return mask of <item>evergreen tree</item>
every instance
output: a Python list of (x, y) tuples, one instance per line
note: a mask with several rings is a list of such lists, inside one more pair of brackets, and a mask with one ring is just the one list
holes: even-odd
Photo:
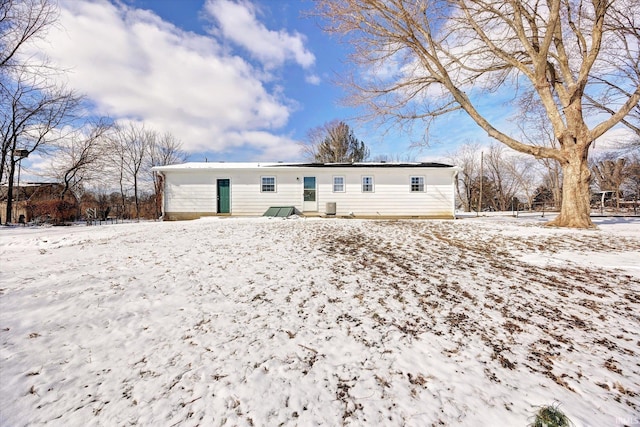
[(357, 139), (348, 125), (341, 121), (333, 121), (324, 125), (309, 132), (309, 142), (302, 148), (306, 155), (315, 162), (324, 163), (332, 163), (361, 162), (366, 160), (369, 156), (370, 152), (365, 143)]

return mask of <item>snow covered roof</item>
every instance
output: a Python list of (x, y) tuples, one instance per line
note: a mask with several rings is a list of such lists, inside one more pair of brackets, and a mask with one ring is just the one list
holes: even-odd
[[(181, 170), (208, 169), (251, 169), (265, 167), (281, 166), (285, 163), (269, 162), (262, 162), (258, 163), (246, 162), (190, 162), (186, 163), (163, 166), (157, 166), (152, 169), (160, 171)], [(297, 165), (294, 163), (288, 163), (286, 165)]]
[(157, 166), (152, 169), (159, 171), (179, 171), (205, 169), (251, 169), (264, 168), (287, 167), (324, 168), (335, 168), (339, 167), (346, 168), (361, 168), (365, 167), (386, 168), (454, 168), (454, 166), (446, 164), (429, 162), (421, 162), (389, 163), (381, 162), (343, 163), (295, 163), (273, 162), (259, 162), (255, 163), (247, 162), (190, 162), (187, 163), (163, 166)]

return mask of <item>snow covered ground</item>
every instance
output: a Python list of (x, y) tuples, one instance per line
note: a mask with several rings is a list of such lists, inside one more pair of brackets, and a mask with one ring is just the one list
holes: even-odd
[(545, 219), (492, 217), (444, 221), (380, 221), (329, 219), (210, 218), (195, 221), (63, 227), (4, 227), (0, 229), (0, 425), (124, 426), (217, 425), (262, 426), (291, 425), (526, 426), (541, 405), (556, 404), (578, 426), (640, 426), (640, 218), (601, 218), (596, 231), (543, 228)]

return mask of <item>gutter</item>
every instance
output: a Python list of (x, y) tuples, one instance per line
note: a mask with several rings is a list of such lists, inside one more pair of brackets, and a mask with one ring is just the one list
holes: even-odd
[(162, 184), (161, 205), (161, 215), (159, 218), (160, 221), (164, 221), (165, 215), (165, 205), (166, 183), (166, 177), (163, 171), (156, 171), (162, 178)]

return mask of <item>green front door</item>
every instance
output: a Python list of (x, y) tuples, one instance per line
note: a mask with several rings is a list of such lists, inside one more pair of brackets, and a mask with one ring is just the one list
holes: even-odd
[(219, 214), (230, 213), (230, 179), (217, 179), (217, 213)]

